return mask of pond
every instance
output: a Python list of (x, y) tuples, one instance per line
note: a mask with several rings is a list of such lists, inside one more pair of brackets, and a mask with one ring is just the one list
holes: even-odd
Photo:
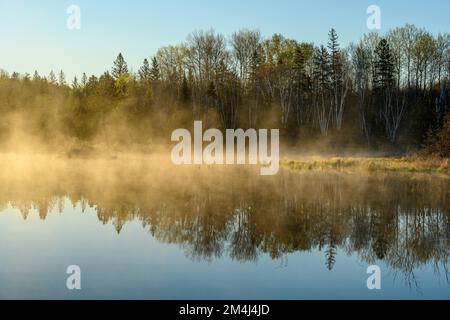
[[(282, 168), (277, 176), (259, 176), (259, 169), (243, 167), (175, 167), (163, 159), (130, 156), (111, 159), (80, 159), (66, 160), (58, 157), (34, 156), (25, 157), (3, 156), (0, 163), (0, 298), (5, 299), (357, 299), (450, 299), (450, 281), (448, 268), (450, 247), (450, 179), (433, 175), (323, 171), (294, 172)], [(81, 271), (81, 290), (67, 290), (67, 266), (78, 265)], [(369, 290), (367, 286), (367, 268), (374, 265), (381, 268), (381, 290)]]

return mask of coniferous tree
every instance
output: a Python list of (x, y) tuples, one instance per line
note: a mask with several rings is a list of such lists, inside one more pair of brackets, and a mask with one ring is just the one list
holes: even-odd
[(251, 100), (248, 104), (248, 116), (249, 126), (256, 127), (257, 123), (259, 107), (261, 98), (261, 86), (259, 74), (263, 63), (263, 49), (261, 44), (258, 44), (257, 48), (254, 51), (251, 60), (250, 65), (248, 85), (248, 94)]
[(105, 71), (100, 77), (98, 83), (98, 92), (104, 97), (109, 97), (109, 98), (113, 97), (115, 89), (115, 82), (111, 75), (110, 75), (109, 71)]
[(66, 80), (64, 72), (61, 70), (59, 74), (59, 77), (58, 82), (59, 86), (65, 86), (66, 84)]
[(128, 69), (127, 64), (124, 59), (123, 55), (120, 52), (119, 54), (114, 62), (114, 64), (112, 70), (112, 75), (114, 78), (116, 80), (122, 76), (128, 74)]
[(400, 93), (396, 86), (394, 75), (395, 73), (393, 56), (392, 56), (389, 44), (384, 38), (379, 43), (375, 51), (376, 59), (375, 64), (374, 81), (376, 102), (379, 109), (380, 120), (384, 127), (385, 132), (388, 139), (391, 143), (395, 143), (400, 124), (405, 112), (406, 100), (404, 96), (400, 96)]
[(151, 80), (151, 69), (149, 63), (147, 59), (144, 59), (143, 64), (139, 70), (138, 72), (140, 80), (145, 83)]
[(78, 89), (78, 85), (79, 86), (77, 77), (75, 76), (72, 82), (72, 88), (74, 89)]
[(19, 80), (20, 76), (21, 75), (17, 72), (13, 72), (11, 76), (11, 79), (15, 80)]
[(386, 89), (391, 87), (394, 83), (394, 64), (393, 59), (388, 42), (383, 38), (379, 43), (375, 51), (376, 59), (375, 64), (374, 81), (373, 81), (375, 88), (380, 89)]
[(370, 60), (370, 52), (361, 44), (355, 48), (353, 53), (352, 62), (354, 70), (354, 90), (358, 97), (359, 124), (361, 129), (368, 144), (371, 144), (371, 129), (369, 95)]
[(139, 105), (142, 111), (148, 111), (150, 106), (153, 104), (154, 97), (153, 96), (153, 91), (151, 83), (151, 69), (148, 60), (144, 58), (143, 65), (139, 68), (138, 74), (140, 82), (139, 91), (139, 97), (140, 101)]
[(335, 86), (337, 86), (341, 80), (340, 75), (342, 67), (340, 46), (338, 42), (338, 36), (335, 30), (336, 29), (331, 29), (329, 35), (329, 40), (328, 47), (330, 54), (331, 71), (331, 75), (334, 87)]
[(183, 79), (180, 90), (180, 101), (185, 104), (189, 102), (191, 98), (191, 94), (189, 86), (188, 81), (185, 74), (184, 73)]
[(259, 69), (263, 63), (262, 58), (262, 46), (260, 43), (257, 48), (254, 50), (251, 61), (250, 65), (249, 76), (249, 81), (251, 85), (255, 85), (257, 81), (258, 73)]
[(37, 71), (36, 69), (33, 76), (33, 81), (35, 81), (35, 82), (40, 80), (40, 77), (38, 72)]
[(54, 72), (53, 71), (52, 69), (49, 75), (49, 79), (48, 79), (50, 84), (57, 84), (57, 80)]
[(330, 92), (331, 84), (330, 73), (331, 75), (329, 54), (326, 48), (323, 45), (316, 50), (314, 57), (313, 85), (314, 89), (314, 104), (316, 120), (319, 125), (320, 131), (322, 135), (327, 136), (332, 113), (332, 105), (330, 102)]
[(338, 36), (335, 29), (331, 29), (329, 33), (329, 41), (328, 46), (330, 53), (330, 73), (331, 85), (333, 92), (333, 102), (334, 106), (333, 108), (334, 116), (333, 118), (336, 129), (341, 129), (344, 106), (345, 93), (343, 85), (344, 85), (343, 80), (344, 80), (341, 51), (340, 46), (338, 42)]
[(326, 254), (326, 266), (329, 271), (332, 271), (336, 262), (337, 249), (335, 245), (332, 243), (330, 243), (325, 252)]
[(305, 69), (306, 58), (301, 46), (297, 46), (294, 53), (294, 57), (293, 61), (296, 74), (296, 104), (295, 102), (296, 109), (297, 125), (300, 126), (302, 122), (302, 110), (304, 106), (305, 94), (307, 90), (306, 78), (306, 74)]
[(88, 81), (86, 73), (83, 73), (81, 81), (81, 84), (84, 88), (87, 84), (87, 80)]
[(151, 80), (154, 81), (159, 81), (161, 77), (158, 61), (157, 61), (156, 57), (153, 57), (152, 62), (151, 73), (150, 71), (151, 76)]

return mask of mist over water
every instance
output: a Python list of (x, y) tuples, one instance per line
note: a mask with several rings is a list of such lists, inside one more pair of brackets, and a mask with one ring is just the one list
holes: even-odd
[[(43, 298), (288, 298), (449, 298), (450, 179), (431, 175), (329, 172), (323, 171), (293, 172), (283, 169), (277, 176), (261, 177), (257, 166), (174, 166), (167, 154), (158, 155), (120, 154), (113, 157), (79, 158), (45, 155), (2, 155), (0, 162), (4, 170), (0, 170), (0, 255), (2, 259), (0, 298)], [(70, 264), (79, 264), (85, 274), (83, 291), (74, 296), (64, 288), (65, 268)], [(382, 293), (372, 293), (365, 288), (366, 268), (373, 263), (382, 266), (384, 277)], [(182, 274), (188, 274), (190, 280), (182, 280)], [(343, 293), (339, 287), (349, 288)]]
[[(398, 5), (379, 4), (269, 3), (238, 5), (211, 3), (166, 5), (153, 1), (141, 5), (113, 4), (105, 16), (104, 3), (57, 4), (42, 1), (37, 4), (0, 4), (8, 34), (5, 48), (0, 53), (0, 299), (78, 299), (221, 300), (384, 299), (450, 299), (450, 37), (441, 0), (432, 20), (419, 15), (433, 4), (417, 5)], [(255, 315), (252, 306), (231, 308), (229, 314)], [(200, 312), (203, 307), (180, 309), (177, 316)], [(158, 303), (169, 316), (174, 310)], [(212, 317), (222, 311), (206, 308)]]

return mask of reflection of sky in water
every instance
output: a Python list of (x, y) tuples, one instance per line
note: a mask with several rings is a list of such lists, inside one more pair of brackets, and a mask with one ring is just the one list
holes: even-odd
[[(0, 215), (0, 298), (70, 298), (205, 299), (217, 298), (232, 299), (294, 299), (339, 298), (374, 299), (385, 298), (414, 299), (429, 298), (450, 299), (450, 287), (447, 283), (442, 268), (440, 278), (431, 263), (414, 271), (420, 290), (413, 285), (410, 289), (401, 273), (394, 276), (394, 271), (379, 261), (383, 274), (382, 291), (369, 291), (366, 287), (366, 269), (369, 264), (359, 259), (356, 253), (345, 253), (342, 248), (337, 249), (336, 262), (332, 271), (328, 271), (324, 262), (324, 249), (320, 252), (316, 249), (288, 254), (279, 259), (272, 259), (266, 254), (260, 252), (256, 262), (234, 262), (226, 252), (219, 258), (213, 258), (208, 261), (186, 257), (186, 249), (177, 244), (165, 244), (157, 241), (137, 219), (125, 224), (118, 235), (111, 221), (104, 225), (98, 220), (95, 210), (88, 207), (83, 214), (79, 204), (75, 208), (66, 200), (62, 215), (55, 209), (42, 221), (33, 209), (25, 222), (16, 209), (6, 208)], [(67, 291), (65, 285), (66, 277), (65, 268), (73, 263), (82, 268), (82, 291)]]

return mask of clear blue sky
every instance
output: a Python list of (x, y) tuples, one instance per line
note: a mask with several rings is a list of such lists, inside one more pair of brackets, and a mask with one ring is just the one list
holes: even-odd
[[(137, 70), (143, 59), (152, 56), (160, 46), (183, 42), (189, 33), (195, 30), (213, 28), (218, 32), (228, 35), (241, 28), (259, 29), (265, 38), (276, 32), (303, 42), (326, 43), (328, 30), (333, 27), (337, 30), (343, 45), (356, 40), (366, 31), (367, 7), (373, 3), (381, 7), (382, 21), (382, 33), (393, 27), (411, 23), (435, 33), (450, 32), (450, 0), (312, 0), (144, 0), (119, 1), (115, 0), (0, 0), (0, 67), (10, 72), (32, 73), (35, 69), (45, 75), (51, 70), (64, 70), (70, 78), (85, 71), (89, 74), (100, 74), (110, 67), (118, 52), (122, 52), (131, 68)], [(66, 26), (67, 15), (66, 10), (71, 3), (81, 7), (81, 30), (69, 31)]]

